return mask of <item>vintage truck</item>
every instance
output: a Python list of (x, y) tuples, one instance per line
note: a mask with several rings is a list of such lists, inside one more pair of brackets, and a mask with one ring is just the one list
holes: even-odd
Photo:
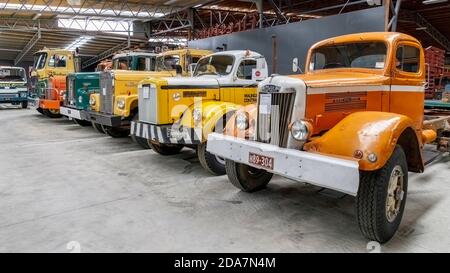
[[(246, 192), (261, 190), (269, 183), (274, 174), (351, 195), (356, 197), (356, 216), (361, 232), (369, 239), (384, 243), (394, 236), (401, 221), (407, 196), (408, 182), (408, 172), (422, 173), (425, 167), (423, 148), (426, 143), (437, 143), (440, 151), (448, 151), (448, 128), (449, 117), (424, 117), (424, 95), (425, 69), (423, 48), (417, 39), (400, 33), (375, 32), (348, 35), (328, 39), (317, 43), (309, 50), (303, 75), (269, 77), (259, 85), (257, 105), (240, 109), (228, 123), (224, 134), (214, 132), (208, 136), (208, 151), (225, 159), (228, 178), (233, 185)], [(295, 60), (293, 66), (297, 67)]]
[(80, 63), (79, 58), (74, 51), (62, 49), (53, 49), (45, 48), (34, 54), (34, 64), (31, 73), (32, 91), (29, 100), (30, 104), (34, 106), (37, 111), (51, 118), (57, 118), (61, 117), (60, 111), (60, 107), (63, 102), (66, 89), (66, 76), (70, 73), (79, 71)]
[[(92, 123), (84, 116), (84, 111), (88, 110), (90, 106), (89, 102), (91, 94), (99, 93), (100, 85), (100, 75), (102, 71), (110, 71), (108, 68), (108, 62), (102, 62), (98, 67), (97, 72), (86, 72), (72, 73), (67, 76), (67, 91), (64, 99), (63, 106), (60, 107), (60, 113), (72, 119), (78, 124), (82, 126), (91, 126)], [(149, 52), (139, 51), (129, 51), (120, 53), (113, 56), (111, 63), (111, 68), (114, 70), (125, 69), (123, 70), (144, 71), (154, 71), (155, 69), (156, 58), (157, 54)], [(103, 132), (101, 127), (94, 123), (94, 128), (101, 132)]]
[(201, 165), (210, 172), (217, 175), (225, 174), (225, 161), (221, 158), (206, 152), (206, 138), (210, 131), (223, 129), (226, 123), (227, 118), (243, 105), (254, 104), (256, 100), (256, 93), (257, 81), (264, 79), (267, 75), (267, 64), (263, 56), (258, 53), (247, 50), (218, 52), (205, 57), (198, 61), (193, 78), (170, 78), (146, 79), (139, 84), (139, 114), (140, 120), (132, 123), (131, 134), (148, 140), (149, 145), (154, 151), (163, 155), (177, 154), (184, 146), (196, 149)]
[(0, 66), (0, 104), (6, 103), (14, 105), (21, 105), (22, 108), (28, 108), (28, 85), (26, 73), (25, 69), (21, 67)]
[[(177, 75), (183, 76), (187, 76), (190, 70), (191, 64), (195, 64), (200, 58), (211, 53), (210, 51), (193, 49), (183, 49), (177, 50), (167, 51), (158, 55), (154, 72), (131, 71), (117, 70), (102, 72), (100, 75), (100, 93), (90, 95), (90, 110), (85, 112), (86, 119), (97, 125), (102, 127), (107, 134), (113, 137), (124, 137), (129, 135), (130, 129), (130, 124), (132, 120), (138, 120), (138, 83), (145, 78), (154, 77), (173, 77)], [(144, 147), (148, 147), (148, 143), (140, 138), (133, 137), (134, 140)]]

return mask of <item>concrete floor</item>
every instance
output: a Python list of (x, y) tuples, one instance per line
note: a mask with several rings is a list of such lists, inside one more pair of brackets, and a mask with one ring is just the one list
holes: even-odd
[[(226, 176), (213, 177), (201, 168), (193, 151), (187, 149), (177, 156), (163, 157), (148, 150), (142, 150), (129, 139), (114, 139), (98, 134), (91, 127), (83, 128), (66, 119), (51, 120), (33, 111), (0, 105), (0, 252), (68, 252), (74, 244), (81, 247), (81, 252), (367, 252), (367, 241), (360, 233), (356, 223), (352, 197), (344, 196), (278, 177), (271, 182), (266, 190), (252, 194), (241, 193), (229, 183)], [(381, 252), (450, 252), (450, 158), (437, 160), (423, 175), (411, 175), (407, 208), (400, 230), (394, 239), (381, 247)]]

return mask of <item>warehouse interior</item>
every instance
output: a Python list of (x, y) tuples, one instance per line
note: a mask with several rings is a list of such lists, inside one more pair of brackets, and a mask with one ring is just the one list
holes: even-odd
[[(370, 242), (360, 234), (355, 218), (354, 197), (333, 190), (294, 181), (277, 175), (264, 191), (249, 194), (239, 191), (228, 182), (227, 176), (212, 176), (202, 168), (195, 150), (183, 149), (179, 154), (162, 157), (153, 151), (143, 150), (129, 137), (115, 138), (94, 131), (92, 126), (78, 126), (70, 118), (52, 119), (44, 117), (35, 110), (0, 104), (0, 207), (0, 252), (300, 252), (373, 252)], [(121, 52), (144, 51), (159, 54), (168, 50), (192, 48), (217, 52), (231, 50), (255, 50), (266, 57), (269, 75), (291, 74), (293, 58), (299, 59), (298, 70), (304, 72), (307, 50), (318, 41), (340, 35), (363, 32), (400, 32), (416, 38), (424, 48), (427, 68), (425, 98), (442, 100), (450, 90), (450, 0), (225, 0), (25, 0), (0, 1), (0, 67), (22, 67), (31, 77), (36, 53), (44, 48), (76, 51), (82, 72), (95, 72), (99, 63)], [(449, 157), (428, 150), (423, 153), (431, 159), (424, 174), (410, 174), (408, 200), (403, 219), (396, 236), (375, 251), (388, 252), (450, 252), (450, 214)], [(450, 108), (438, 112), (449, 114)]]

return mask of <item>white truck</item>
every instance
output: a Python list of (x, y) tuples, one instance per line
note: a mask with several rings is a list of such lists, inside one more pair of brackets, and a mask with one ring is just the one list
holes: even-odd
[(14, 105), (21, 105), (23, 109), (28, 107), (28, 85), (26, 73), (24, 68), (18, 67), (0, 66), (0, 103), (8, 103)]

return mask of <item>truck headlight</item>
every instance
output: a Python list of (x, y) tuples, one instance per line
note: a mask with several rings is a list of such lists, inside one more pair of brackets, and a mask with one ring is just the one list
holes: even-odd
[(236, 126), (239, 130), (243, 131), (248, 129), (249, 127), (249, 120), (248, 113), (244, 112), (241, 112), (236, 115)]
[(121, 99), (120, 98), (117, 102), (117, 107), (122, 110), (125, 109), (125, 100)]
[[(78, 97), (78, 101), (80, 104), (83, 103), (83, 98), (84, 97), (80, 96)], [(66, 95), (64, 93), (64, 99)]]
[(197, 108), (196, 107), (193, 111), (193, 121), (194, 119), (195, 123), (198, 123), (202, 121), (202, 113), (201, 109)]
[(95, 97), (91, 97), (89, 101), (89, 103), (91, 106), (95, 106), (96, 105), (96, 101)]
[(290, 129), (293, 138), (299, 141), (306, 141), (310, 137), (312, 125), (305, 121), (296, 121), (291, 124)]

